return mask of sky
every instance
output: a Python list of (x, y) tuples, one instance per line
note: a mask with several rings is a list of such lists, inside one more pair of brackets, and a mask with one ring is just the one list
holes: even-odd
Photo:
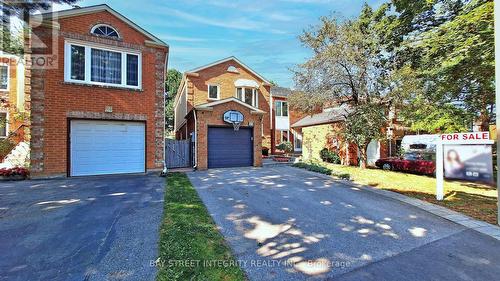
[[(170, 48), (168, 67), (184, 72), (230, 56), (234, 56), (266, 78), (284, 87), (293, 87), (293, 76), (290, 69), (303, 62), (311, 55), (310, 51), (302, 46), (297, 37), (305, 30), (318, 23), (321, 16), (335, 15), (344, 18), (351, 18), (358, 15), (365, 1), (372, 7), (378, 7), (384, 0), (257, 0), (251, 1), (229, 0), (114, 0), (107, 1), (91, 0), (83, 0), (76, 3), (81, 7), (105, 3), (168, 44)], [(67, 8), (59, 5), (56, 10)]]

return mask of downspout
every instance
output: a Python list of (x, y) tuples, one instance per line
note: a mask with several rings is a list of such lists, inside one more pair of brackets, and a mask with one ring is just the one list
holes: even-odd
[(271, 154), (274, 153), (274, 141), (275, 133), (273, 125), (273, 97), (270, 93), (269, 105), (270, 121), (270, 146)]
[(197, 159), (198, 141), (198, 137), (197, 132), (198, 134), (197, 125), (197, 116), (196, 111), (197, 110), (193, 109), (194, 118), (195, 126), (195, 132), (194, 136), (195, 136), (194, 142), (195, 140), (194, 158), (194, 163), (195, 161), (193, 168), (194, 169), (196, 170), (197, 168)]
[[(167, 171), (166, 160), (166, 148), (165, 133), (166, 117), (164, 113), (163, 128), (163, 134), (162, 138), (163, 142), (162, 141), (163, 149), (163, 155), (164, 159), (163, 160), (163, 172), (166, 176)], [(168, 62), (169, 49), (167, 49), (165, 56), (164, 71), (164, 75), (167, 75), (168, 70), (167, 66)], [(166, 93), (165, 84), (164, 82), (163, 84), (163, 112), (165, 112)], [(174, 132), (175, 130), (175, 118), (174, 120)], [(174, 112), (174, 119), (175, 117), (175, 110)]]

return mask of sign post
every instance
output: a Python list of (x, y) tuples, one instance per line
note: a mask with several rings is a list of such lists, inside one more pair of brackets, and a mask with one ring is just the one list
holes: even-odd
[[(440, 135), (438, 142), (436, 146), (436, 200), (443, 200), (444, 196), (444, 145), (490, 145), (494, 144), (494, 140), (490, 140), (489, 132), (472, 132), (470, 133), (462, 133), (446, 134)], [(453, 151), (455, 157), (459, 159), (457, 151)], [(489, 155), (491, 165), (491, 149)]]
[[(500, 64), (495, 62), (495, 77), (496, 85), (495, 83), (496, 99), (496, 105), (495, 110), (497, 114), (496, 115), (497, 150), (497, 185), (498, 198), (500, 199), (500, 171), (498, 167), (500, 167), (500, 160), (498, 157), (498, 153), (500, 150), (500, 146), (499, 142), (500, 138), (500, 130), (499, 132), (500, 123), (498, 113), (500, 106), (500, 88), (498, 84), (500, 80)], [(494, 21), (495, 29), (494, 27), (495, 43), (495, 58), (500, 58), (500, 37), (499, 33), (500, 31), (497, 25), (498, 22), (500, 22), (500, 4), (498, 0), (494, 0)], [(500, 202), (497, 202), (497, 215), (498, 217), (497, 222), (500, 226)]]

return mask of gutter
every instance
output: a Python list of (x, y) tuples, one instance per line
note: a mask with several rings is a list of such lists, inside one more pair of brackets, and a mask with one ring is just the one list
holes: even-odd
[(194, 133), (195, 139), (194, 163), (195, 161), (193, 168), (194, 169), (196, 170), (197, 168), (197, 158), (198, 142), (197, 138), (198, 138), (197, 124), (197, 120), (196, 109), (193, 109), (194, 120), (195, 124), (195, 135)]

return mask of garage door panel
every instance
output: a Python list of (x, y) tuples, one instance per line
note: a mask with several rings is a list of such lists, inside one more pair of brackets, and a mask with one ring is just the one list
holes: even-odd
[(231, 127), (210, 127), (208, 130), (208, 167), (211, 168), (236, 167), (251, 166), (253, 165), (253, 143), (252, 139), (253, 133), (253, 128), (240, 128), (237, 132)]
[(144, 172), (145, 168), (145, 127), (143, 123), (133, 122), (105, 121), (91, 121), (75, 120), (71, 122), (71, 175), (75, 176), (82, 175), (95, 175), (104, 174)]

